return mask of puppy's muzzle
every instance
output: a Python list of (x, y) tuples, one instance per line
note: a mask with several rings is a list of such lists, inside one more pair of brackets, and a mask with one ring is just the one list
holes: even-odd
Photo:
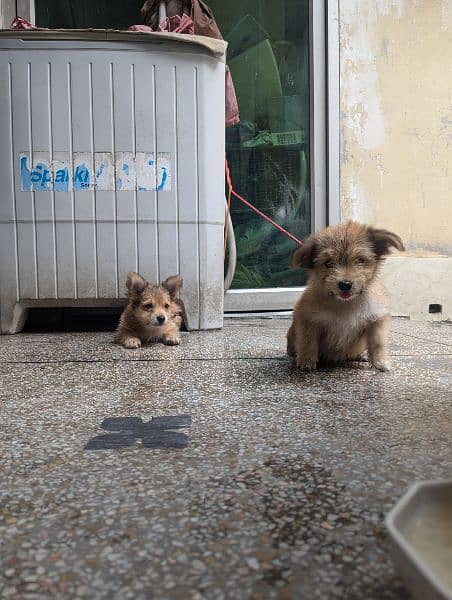
[(156, 318), (158, 326), (159, 325), (163, 325), (165, 323), (166, 319), (167, 318), (163, 315), (158, 315)]

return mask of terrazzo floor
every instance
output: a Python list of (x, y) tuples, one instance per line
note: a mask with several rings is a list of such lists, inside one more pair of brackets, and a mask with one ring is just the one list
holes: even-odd
[[(394, 318), (391, 341), (394, 370), (389, 374), (372, 371), (365, 363), (300, 374), (285, 355), (285, 334), (290, 322), (283, 318), (227, 319), (223, 331), (184, 333), (180, 348), (157, 345), (130, 351), (112, 344), (112, 332), (25, 334), (0, 337), (0, 427), (0, 596), (6, 599), (75, 598), (100, 599), (292, 599), (402, 599), (409, 598), (392, 564), (382, 519), (394, 503), (414, 480), (452, 477), (452, 325), (415, 323)], [(180, 417), (173, 422), (152, 417)]]

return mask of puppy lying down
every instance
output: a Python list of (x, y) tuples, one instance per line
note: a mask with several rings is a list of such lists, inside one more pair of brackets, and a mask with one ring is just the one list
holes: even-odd
[(127, 305), (121, 316), (115, 337), (115, 342), (127, 348), (137, 348), (147, 342), (160, 341), (167, 345), (179, 345), (181, 340), (179, 333), (182, 320), (182, 305), (177, 296), (183, 282), (182, 278), (177, 275), (168, 278), (161, 284), (149, 284), (139, 273), (131, 272), (127, 277), (128, 300)]
[(294, 358), (298, 367), (305, 370), (314, 370), (319, 362), (340, 363), (350, 360), (365, 360), (365, 350), (372, 366), (381, 371), (388, 371), (391, 365), (388, 355), (388, 336), (390, 324), (390, 305), (387, 293), (378, 277), (380, 266), (391, 249), (404, 250), (402, 241), (396, 234), (354, 222), (349, 222), (335, 226), (331, 226), (311, 236), (293, 253), (292, 266), (308, 269), (308, 281), (306, 289), (294, 308), (293, 321), (287, 335), (287, 353)]

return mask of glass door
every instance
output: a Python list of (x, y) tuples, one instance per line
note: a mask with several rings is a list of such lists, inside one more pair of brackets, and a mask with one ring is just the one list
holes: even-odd
[[(210, 4), (222, 33), (228, 42), (228, 62), (235, 88), (240, 112), (240, 123), (226, 129), (226, 153), (234, 189), (260, 210), (299, 239), (305, 238), (311, 232), (310, 155), (310, 0), (221, 0), (210, 0)], [(237, 264), (226, 307), (247, 310), (254, 308), (254, 301), (243, 302), (247, 296), (260, 297), (260, 309), (278, 307), (276, 298), (284, 288), (298, 288), (304, 284), (303, 274), (290, 269), (290, 258), (296, 244), (239, 201), (233, 198), (231, 212), (237, 255)], [(254, 294), (233, 294), (238, 291), (253, 290)]]

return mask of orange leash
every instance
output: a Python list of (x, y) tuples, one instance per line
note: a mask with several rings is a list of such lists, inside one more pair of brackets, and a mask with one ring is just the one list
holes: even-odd
[(225, 163), (225, 171), (226, 181), (228, 188), (228, 196), (226, 216), (224, 240), (224, 250), (226, 251), (228, 228), (227, 230), (227, 224), (230, 213), (231, 197), (232, 195), (265, 220), (274, 226), (278, 230), (300, 246), (303, 242), (273, 220), (267, 215), (258, 209), (247, 200), (237, 193), (233, 188), (228, 162), (226, 158)]

